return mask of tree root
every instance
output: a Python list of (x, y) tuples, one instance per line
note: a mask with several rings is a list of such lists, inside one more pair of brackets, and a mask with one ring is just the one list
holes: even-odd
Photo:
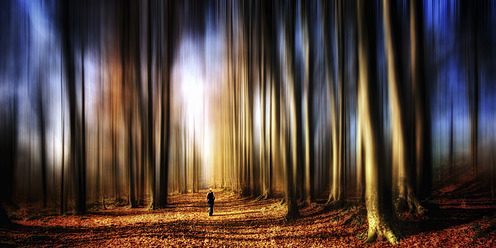
[(381, 225), (380, 227), (374, 228), (373, 229), (369, 228), (368, 233), (367, 239), (363, 242), (366, 243), (371, 243), (377, 240), (384, 240), (384, 239), (388, 240), (391, 244), (395, 245), (399, 243), (399, 237), (393, 229), (387, 225)]

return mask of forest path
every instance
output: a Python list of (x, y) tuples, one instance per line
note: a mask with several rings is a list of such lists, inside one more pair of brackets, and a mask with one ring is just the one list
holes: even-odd
[[(209, 217), (206, 201), (206, 189), (196, 193), (170, 195), (168, 208), (157, 210), (149, 210), (142, 208), (115, 207), (111, 209), (94, 211), (82, 216), (71, 215), (67, 216), (46, 216), (35, 219), (14, 221), (19, 225), (12, 229), (0, 229), (0, 247), (107, 247), (111, 246), (128, 247), (197, 247), (201, 246), (214, 247), (232, 246), (240, 247), (390, 247), (386, 240), (364, 245), (362, 241), (367, 229), (364, 208), (350, 205), (343, 209), (331, 210), (324, 205), (314, 204), (300, 208), (301, 218), (288, 222), (283, 221), (286, 210), (279, 199), (256, 200), (251, 198), (242, 198), (229, 192), (214, 190), (215, 198), (214, 215)], [(490, 211), (483, 215), (473, 211), (468, 211), (462, 205), (451, 211), (453, 207), (450, 202), (449, 209), (442, 207), (442, 216), (425, 220), (414, 215), (404, 216), (400, 226), (407, 236), (401, 240), (401, 246), (415, 246), (436, 247), (440, 246), (491, 247), (496, 244), (496, 221), (490, 217)]]

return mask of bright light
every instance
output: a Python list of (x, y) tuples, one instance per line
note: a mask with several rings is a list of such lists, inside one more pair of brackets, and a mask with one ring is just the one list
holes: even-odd
[(186, 38), (181, 44), (179, 63), (179, 74), (183, 100), (186, 107), (186, 113), (189, 122), (196, 121), (196, 122), (202, 118), (204, 107), (204, 72), (201, 65), (202, 63), (202, 58), (200, 55), (200, 50), (196, 44), (195, 45), (191, 39)]

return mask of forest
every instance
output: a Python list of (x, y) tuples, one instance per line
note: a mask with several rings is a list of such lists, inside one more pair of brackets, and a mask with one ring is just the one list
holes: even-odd
[[(383, 247), (393, 245), (434, 247), (448, 245), (491, 247), (496, 245), (496, 1), (486, 0), (203, 0), (0, 0), (0, 223), (0, 246), (12, 247), (93, 246), (264, 246)], [(206, 193), (211, 189), (217, 197), (213, 216), (208, 216)]]

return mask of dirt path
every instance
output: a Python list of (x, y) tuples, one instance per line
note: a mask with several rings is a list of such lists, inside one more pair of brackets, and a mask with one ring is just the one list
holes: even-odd
[[(93, 212), (83, 216), (64, 216), (44, 217), (39, 219), (15, 221), (20, 225), (13, 229), (0, 229), (0, 247), (18, 246), (35, 247), (106, 247), (111, 246), (134, 247), (169, 247), (228, 246), (257, 247), (273, 247), (277, 246), (296, 247), (354, 247), (358, 246), (375, 247), (388, 247), (388, 242), (382, 241), (371, 244), (363, 244), (361, 240), (366, 232), (367, 226), (363, 208), (349, 207), (344, 209), (334, 210), (327, 209), (322, 205), (305, 206), (301, 211), (302, 217), (296, 221), (290, 222), (282, 221), (286, 210), (276, 199), (258, 200), (240, 198), (227, 192), (214, 191), (216, 199), (213, 216), (209, 217), (206, 202), (206, 190), (195, 194), (175, 195), (169, 197), (169, 208), (151, 211), (142, 208), (132, 209), (123, 207)], [(412, 219), (403, 221), (402, 227), (407, 236), (401, 241), (402, 246), (412, 246), (419, 245), (429, 247), (461, 245), (469, 247), (480, 246), (492, 247), (495, 240), (494, 222), (489, 218), (475, 215), (464, 221), (458, 221), (451, 216), (447, 216), (425, 220)], [(485, 228), (489, 231), (486, 236), (476, 237), (478, 231)], [(437, 226), (441, 222), (443, 226)]]

